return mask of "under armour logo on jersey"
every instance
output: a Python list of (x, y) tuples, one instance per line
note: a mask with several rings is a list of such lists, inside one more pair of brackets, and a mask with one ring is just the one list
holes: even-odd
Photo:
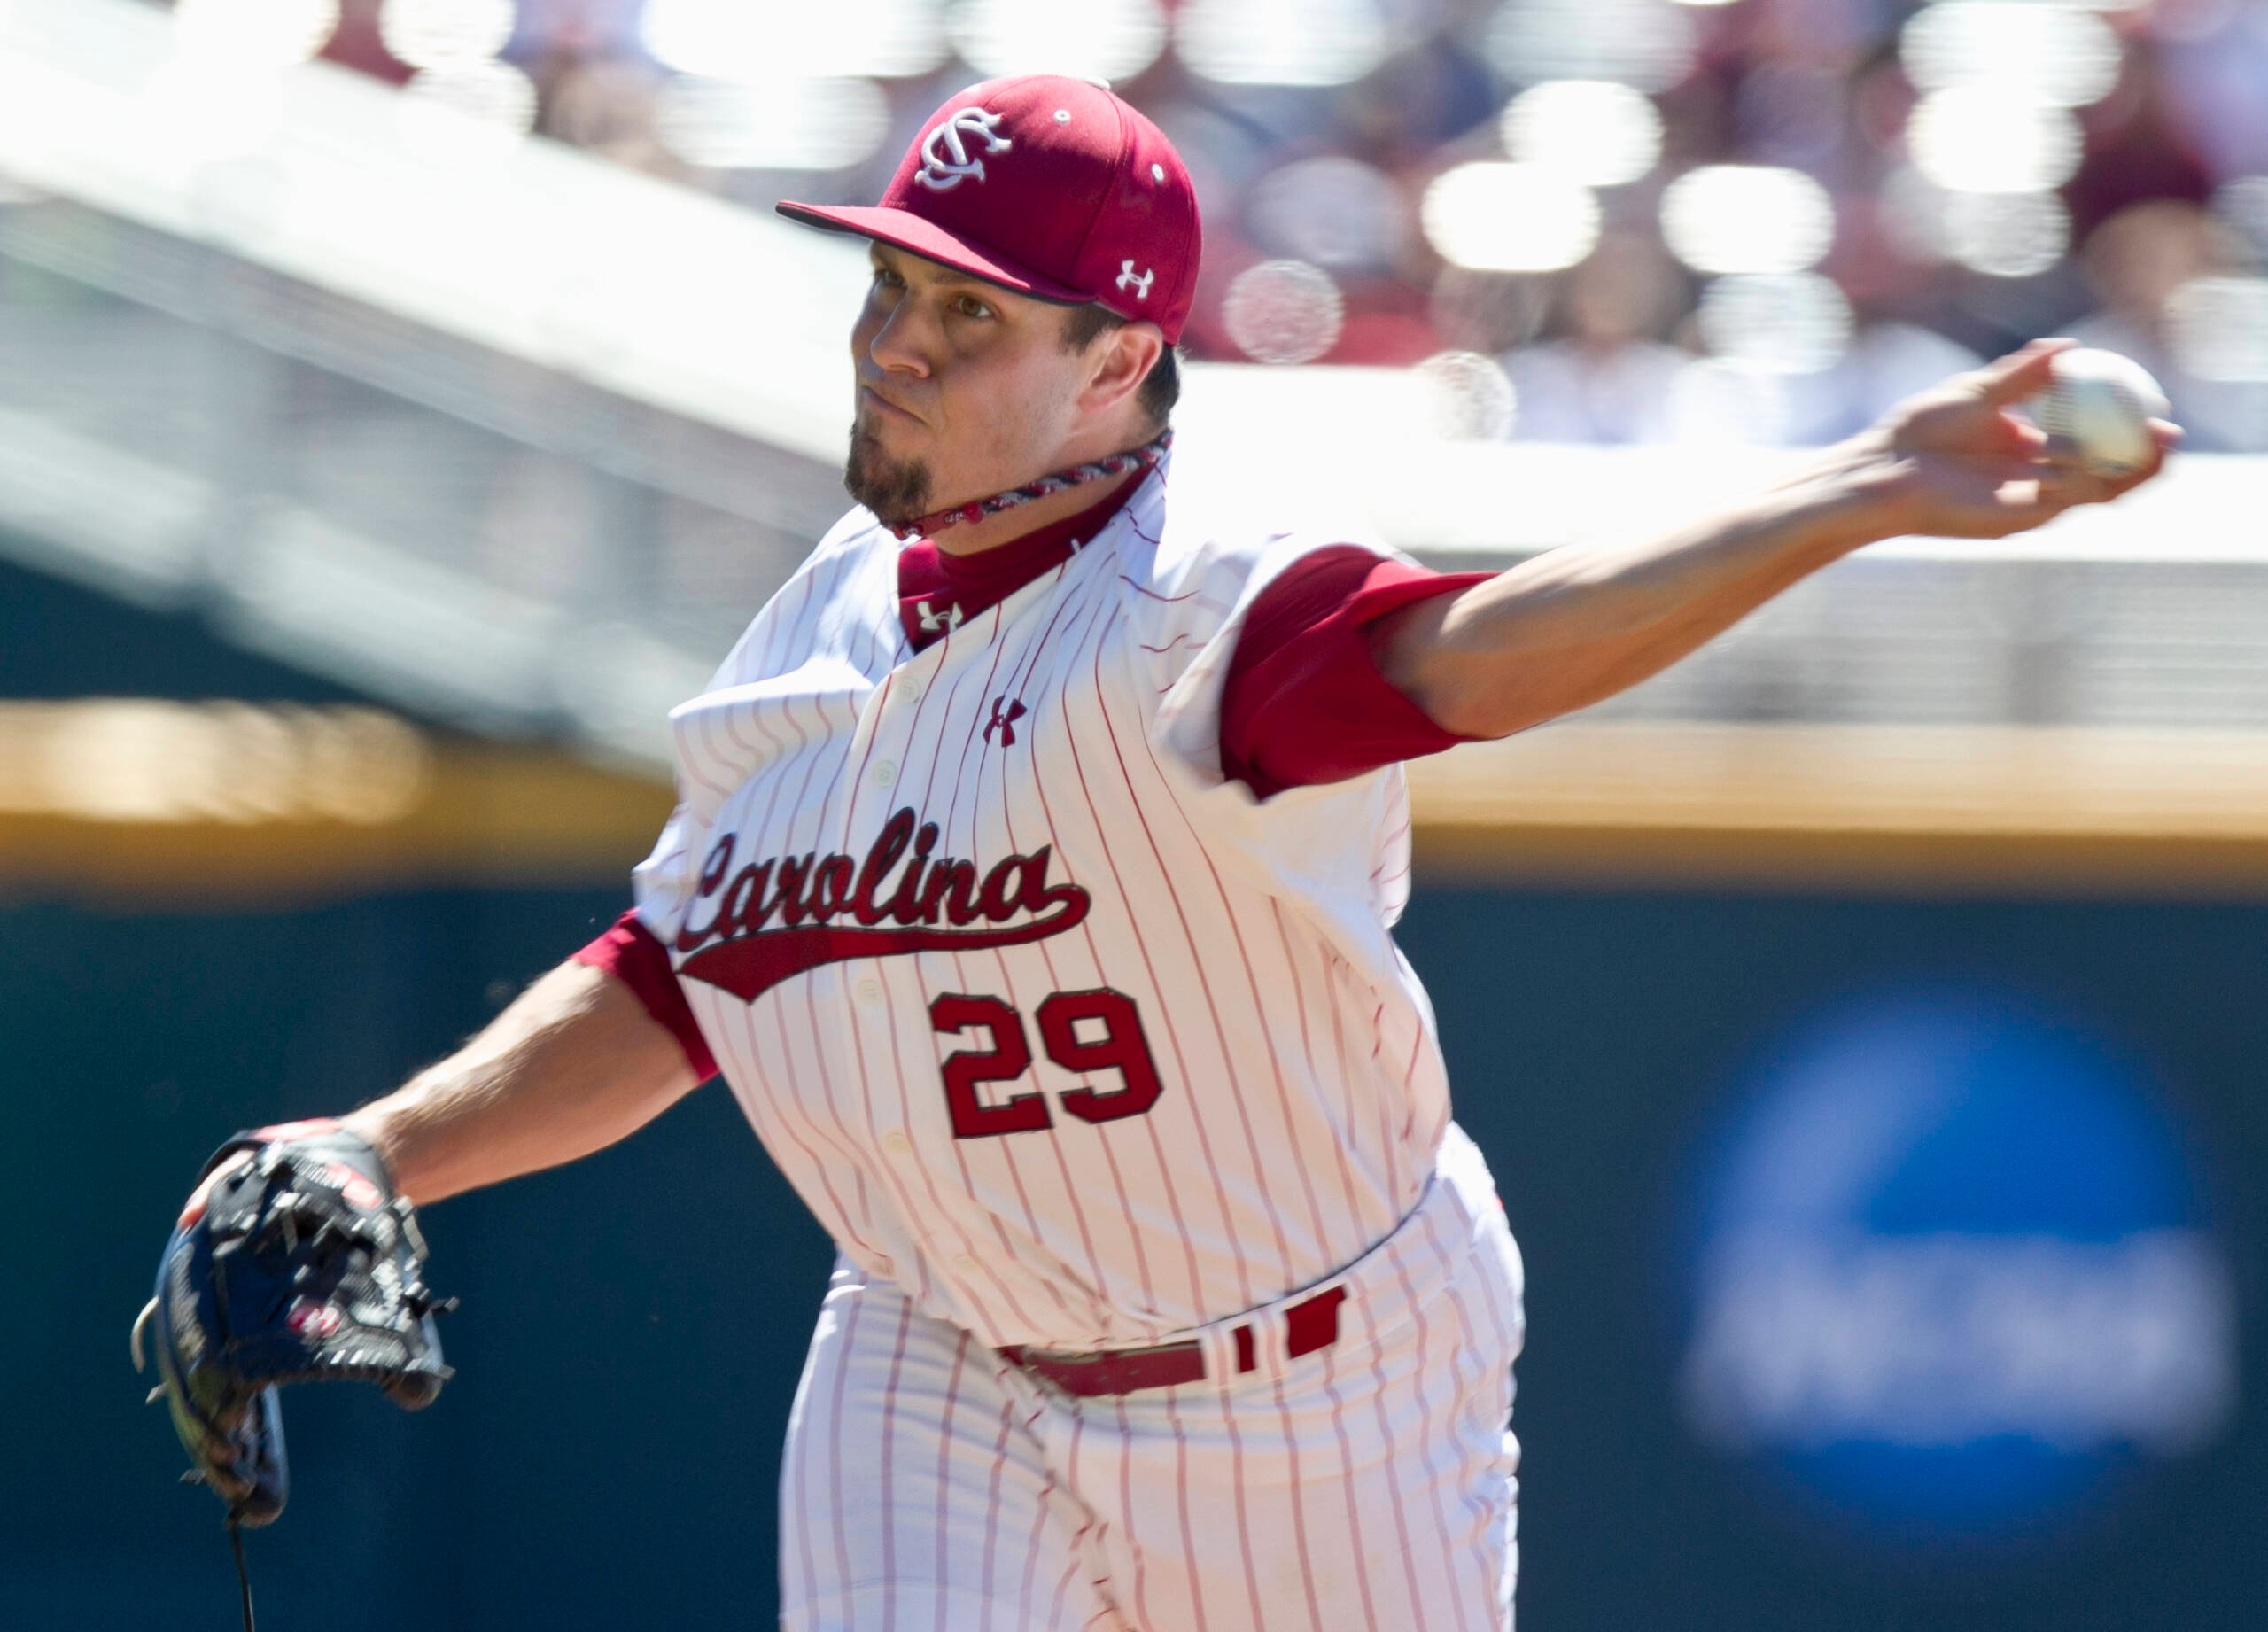
[(932, 610), (930, 601), (924, 599), (915, 603), (921, 628), (925, 633), (951, 632), (960, 626), (964, 616), (957, 602), (949, 603), (942, 612)]
[(999, 741), (1003, 746), (1014, 744), (1017, 739), (1013, 722), (1027, 712), (1026, 706), (1019, 700), (1003, 696), (993, 699), (990, 718), (983, 733), (984, 739), (990, 742), (996, 729), (1000, 733)]
[(1122, 261), (1122, 271), (1115, 282), (1121, 290), (1130, 288), (1134, 290), (1137, 300), (1146, 300), (1154, 276), (1154, 268), (1146, 269), (1138, 275), (1135, 270), (1135, 264), (1130, 258)]
[(986, 153), (998, 154), (1010, 150), (1013, 142), (997, 132), (1003, 117), (975, 106), (959, 110), (929, 133), (922, 144), (923, 166), (914, 179), (933, 190), (951, 190), (967, 178), (983, 182), (985, 171), (983, 159), (970, 157), (968, 139), (982, 139)]

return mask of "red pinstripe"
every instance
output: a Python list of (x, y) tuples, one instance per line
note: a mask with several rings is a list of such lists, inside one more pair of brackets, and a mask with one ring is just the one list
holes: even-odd
[(950, 1575), (948, 1516), (946, 1496), (951, 1487), (950, 1463), (953, 1443), (953, 1421), (959, 1400), (960, 1383), (971, 1341), (964, 1331), (956, 1341), (938, 1440), (938, 1458), (936, 1473), (936, 1544), (934, 1565), (936, 1591), (935, 1612), (936, 1626), (944, 1627)]
[[(1269, 905), (1288, 975), (1303, 1056), (1308, 1063), (1308, 1079), (1319, 1084), (1330, 1079), (1320, 1070), (1309, 1028), (1309, 1009), (1305, 986), (1279, 902), (1271, 900)], [(1353, 1224), (1358, 1232), (1367, 1229), (1348, 1161), (1348, 1142), (1354, 1135), (1353, 1085), (1342, 1070), (1338, 1079), (1346, 1096), (1347, 1115), (1335, 1123), (1338, 1136), (1328, 1142), (1341, 1188), (1340, 1216)], [(1342, 1243), (1333, 1243), (1330, 1254), (1346, 1262), (1356, 1255)], [(1371, 1239), (1381, 1237), (1385, 1232), (1380, 1228)]]
[[(1076, 732), (1067, 732), (1067, 743), (1096, 836), (1095, 843), (1111, 874), (1116, 899), (1126, 905), (1128, 929), (1134, 940), (1152, 992), (1164, 991), (1132, 904), (1136, 898), (1127, 889), (1102, 823), (1085, 771), (1085, 759)], [(1169, 1180), (1168, 1187), (1170, 1207), (1184, 1248), (1190, 1284), (1190, 1308), (1203, 1306), (1203, 1281), (1197, 1262), (1194, 1239)], [(1203, 1141), (1202, 1117), (1194, 1098), (1195, 1085), (1180, 1041), (1179, 1028), (1169, 1007), (1162, 1008), (1159, 1017), (1175, 1061), (1178, 1080), (1192, 1095), (1192, 1118)], [(1145, 1117), (1161, 1173), (1169, 1167), (1155, 1125)], [(1094, 642), (1095, 662), (1099, 666), (1100, 635), (1119, 619), (1115, 608)], [(1063, 689), (1068, 726), (1068, 684)]]
[[(1268, 1005), (1263, 1001), (1237, 912), (1211, 852), (1177, 799), (1173, 803), (1192, 844), (1203, 860), (1235, 945), (1252, 1001), (1255, 1026), (1265, 1045), (1287, 1145), (1298, 1154), (1299, 1139)], [(1317, 1255), (1324, 1250), (1326, 1234), (1304, 1160), (1294, 1160), (1313, 1225)], [(1284, 1232), (1280, 1210), (1270, 1208), (1270, 1216), (1284, 1265), (1279, 1284), (1286, 1288), (1296, 1283), (1292, 1254)], [(1263, 1170), (1263, 1157), (1245, 1109), (1245, 1096), (1238, 1094), (1236, 1100), (1256, 1171)], [(1153, 769), (1162, 781), (1163, 773), (1156, 765), (1154, 747), (1146, 734), (1144, 742), (1150, 754)]]
[(1187, 1589), (1196, 1632), (1208, 1632), (1201, 1582), (1194, 1564), (1200, 1556), (1195, 1545), (1189, 1505), (1190, 1483), (1187, 1440), (1181, 1425), (1177, 1403), (1170, 1392), (1164, 1400), (1164, 1407), (1176, 1446), (1176, 1491), (1183, 1543), (1182, 1557), (1188, 1574)]
[[(1091, 1232), (1060, 1139), (1050, 1139), (1045, 1146), (1056, 1162), (1076, 1229), (1089, 1262), (1092, 1306), (1101, 1318), (1091, 1321), (1099, 1341), (1108, 1341), (1115, 1337), (1109, 1317), (1114, 1304), (1108, 1278), (1093, 1243)], [(1049, 650), (1057, 628), (1070, 608), (1071, 597), (1062, 596), (1038, 638), (1029, 643), (1028, 658), (1011, 670), (1006, 694), (1014, 696), (1026, 688), (1042, 654)], [(1009, 747), (1004, 743), (998, 750), (1001, 817), (1013, 852), (1026, 853), (1017, 835), (1008, 788)], [(1040, 763), (1040, 715), (1032, 714), (1029, 734), (1023, 746), (1036, 784)], [(1065, 989), (1047, 943), (1042, 940), (1036, 947), (1045, 963), (1050, 991)], [(1004, 986), (1011, 981), (1006, 953), (995, 951)], [(1061, 585), (1076, 556), (1056, 570), (1054, 582)]]
[(1286, 1463), (1286, 1488), (1292, 1518), (1295, 1544), (1311, 1627), (1317, 1632), (1324, 1632), (1316, 1587), (1316, 1574), (1310, 1556), (1302, 1498), (1304, 1486), (1301, 1476), (1299, 1442), (1286, 1395), (1285, 1379), (1279, 1376), (1274, 1389)]
[(1133, 1570), (1132, 1597), (1137, 1618), (1145, 1628), (1155, 1626), (1147, 1605), (1146, 1550), (1132, 1527), (1132, 1516), (1136, 1511), (1131, 1494), (1131, 1457), (1124, 1442), (1130, 1435), (1126, 1402), (1122, 1395), (1115, 1403), (1121, 1441), (1118, 1459), (1120, 1476), (1120, 1512), (1128, 1517), (1121, 1533), (1125, 1536)]
[(841, 1356), (837, 1364), (830, 1423), (830, 1483), (837, 1495), (830, 1508), (843, 1624), (850, 1625), (850, 1588), (854, 1578), (850, 1570), (849, 1543), (840, 1489), (842, 1470), (847, 1465), (842, 1454), (844, 1402), (861, 1301), (853, 1297), (845, 1318)]
[[(981, 1593), (987, 1610), (986, 1627), (989, 1632), (990, 1606), (994, 1600), (994, 1546), (1000, 1531), (1001, 1483), (1007, 1466), (1007, 1446), (1012, 1430), (1014, 1402), (1003, 1387), (1000, 1424), (988, 1491), (988, 1504), (981, 1577)], [(1006, 1372), (1005, 1364), (996, 1364), (994, 1378), (996, 1387), (1000, 1387)]]
[(898, 1321), (882, 1408), (881, 1434), (879, 1515), (883, 1574), (883, 1632), (891, 1632), (896, 1624), (897, 1555), (895, 1484), (893, 1471), (899, 1387), (913, 1309), (902, 1297), (898, 1302)]
[[(804, 1157), (803, 1172), (816, 1178), (836, 1219), (850, 1241), (869, 1261), (880, 1255), (866, 1238), (871, 1232), (871, 1222), (863, 1201), (855, 1218), (844, 1206), (829, 1177), (827, 1164), (796, 1132), (792, 1119), (783, 1115), (773, 1119), (781, 1141)], [(757, 1042), (757, 1012), (753, 1006), (743, 1008), (737, 1018), (747, 1041), (742, 1059), (758, 1061), (767, 1057)], [(736, 1095), (753, 1123), (763, 1096), (752, 1094)], [(768, 827), (781, 786), (775, 780), (765, 805), (765, 824)], [(768, 737), (773, 735), (759, 716), (751, 716), (751, 725)], [(799, 1100), (786, 1084), (779, 1084), (783, 1095)], [(788, 723), (802, 735), (801, 728), (788, 712)], [(811, 1181), (807, 1178), (798, 1185), (799, 1190)]]
[[(1097, 711), (1102, 719), (1130, 797), (1130, 807), (1142, 832), (1177, 919), (1215, 1031), (1224, 1073), (1232, 1079), (1233, 1068), (1229, 1043), (1208, 982), (1205, 979), (1196, 941), (1139, 797), (1133, 787), (1123, 749), (1102, 695), (1099, 645), (1094, 676)], [(1184, 1065), (1184, 1080), (1192, 1085), (1192, 1121), (1222, 1214), (1223, 1240), (1235, 1242), (1238, 1233), (1229, 1203), (1226, 1185), (1213, 1153), (1201, 1115), (1194, 1114), (1203, 1097)], [(1246, 1256), (1240, 1250), (1233, 1252), (1242, 1305), (1248, 1308), (1259, 1301), (1254, 1294)], [(1130, 923), (1133, 922), (1132, 898), (1128, 898)], [(1256, 1171), (1260, 1156), (1255, 1146), (1252, 1152)]]
[[(1430, 1216), (1422, 1220), (1425, 1241), (1441, 1266), (1442, 1291), (1455, 1310), (1463, 1339), (1451, 1351), (1452, 1380), (1458, 1398), (1467, 1397), (1472, 1386), (1467, 1376), (1467, 1358), (1475, 1355), (1477, 1331), (1464, 1297), (1457, 1290), (1455, 1266), (1439, 1240)], [(1488, 1531), (1488, 1512), (1486, 1504), (1466, 1486), (1461, 1488), (1460, 1499), (1473, 1517), (1474, 1529), (1485, 1543)], [(1486, 1557), (1475, 1554), (1474, 1562), (1479, 1570), (1483, 1599), (1493, 1597), (1494, 1588)]]
[(1340, 1487), (1346, 1503), (1348, 1550), (1354, 1561), (1365, 1628), (1377, 1628), (1379, 1624), (1370, 1581), (1367, 1558), (1362, 1538), (1366, 1524), (1357, 1510), (1355, 1480), (1355, 1467), (1351, 1442), (1345, 1425), (1345, 1403), (1338, 1388), (1339, 1353), (1334, 1349), (1324, 1351), (1323, 1387), (1330, 1403), (1332, 1429), (1340, 1448), (1342, 1473)]
[[(1436, 1466), (1436, 1451), (1440, 1443), (1435, 1425), (1435, 1402), (1430, 1390), (1424, 1391), (1418, 1443), (1424, 1447), (1424, 1465), (1427, 1478), (1428, 1494), (1434, 1513), (1437, 1530), (1446, 1534), (1449, 1529), (1448, 1517), (1441, 1506), (1440, 1475)], [(1430, 1334), (1431, 1327), (1423, 1301), (1418, 1298), (1410, 1284), (1403, 1257), (1398, 1250), (1391, 1259), (1406, 1302), (1411, 1309), (1419, 1352), (1430, 1355), (1433, 1351)], [(1462, 1598), (1456, 1598), (1456, 1623), (1461, 1632), (1468, 1632), (1468, 1621)]]
[(1239, 1545), (1238, 1552), (1254, 1629), (1264, 1625), (1265, 1618), (1258, 1580), (1254, 1565), (1254, 1550), (1247, 1504), (1243, 1440), (1236, 1421), (1237, 1413), (1231, 1395), (1224, 1390), (1216, 1395), (1231, 1449), (1231, 1487)]

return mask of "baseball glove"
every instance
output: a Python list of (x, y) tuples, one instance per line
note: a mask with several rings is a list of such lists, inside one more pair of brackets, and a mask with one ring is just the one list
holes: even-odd
[(225, 1503), (231, 1526), (266, 1526), (281, 1514), (288, 1492), (288, 1469), (276, 1390), (287, 1383), (339, 1379), (375, 1381), (395, 1403), (413, 1411), (431, 1403), (447, 1377), (432, 1316), (454, 1303), (432, 1298), (422, 1280), (426, 1249), (408, 1201), (395, 1194), (381, 1155), (367, 1141), (327, 1119), (242, 1132), (221, 1146), (201, 1170), (200, 1181), (244, 1151), (253, 1154), (215, 1180), (200, 1208), (192, 1203), (165, 1247), (153, 1298), (135, 1323), (131, 1345), (137, 1371), (144, 1365), (144, 1332), (153, 1321), (159, 1382), (150, 1398), (163, 1398), (193, 1465), (187, 1480), (206, 1484)]

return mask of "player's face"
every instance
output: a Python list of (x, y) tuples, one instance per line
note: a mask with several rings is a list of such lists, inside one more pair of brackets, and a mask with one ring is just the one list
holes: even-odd
[(889, 524), (1023, 485), (1068, 462), (1063, 453), (1079, 428), (1081, 392), (1088, 372), (1082, 355), (1064, 346), (1062, 307), (1014, 294), (894, 247), (873, 245), (873, 281), (852, 336), (858, 405), (844, 483), (853, 497)]

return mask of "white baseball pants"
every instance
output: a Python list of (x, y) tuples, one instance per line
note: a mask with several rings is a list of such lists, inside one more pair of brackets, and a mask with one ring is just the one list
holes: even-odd
[[(1517, 1442), (1507, 1429), (1522, 1322), (1519, 1257), (1475, 1154), (1480, 1188), (1456, 1182), (1452, 1152), (1423, 1201), (1387, 1240), (1332, 1280), (1348, 1288), (1334, 1345), (1290, 1360), (1277, 1313), (1301, 1294), (1197, 1334), (1208, 1343), (1207, 1380), (1113, 1397), (1077, 1399), (1012, 1365), (966, 1331), (919, 1312), (896, 1286), (837, 1263), (790, 1418), (781, 1491), (782, 1625), (793, 1632), (1510, 1632), (1516, 1566)], [(1239, 1376), (1226, 1359), (1230, 1327), (1249, 1321), (1257, 1335), (1258, 1369)]]

